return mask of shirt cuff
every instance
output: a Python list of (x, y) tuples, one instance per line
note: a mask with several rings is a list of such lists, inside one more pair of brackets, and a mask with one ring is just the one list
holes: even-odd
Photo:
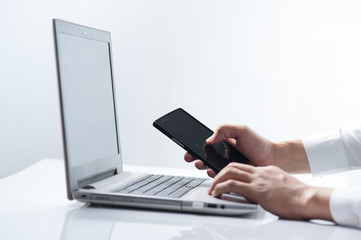
[(330, 206), (331, 214), (334, 220), (337, 224), (357, 228), (361, 228), (361, 188), (338, 188), (333, 191), (330, 201)]
[(341, 137), (340, 130), (331, 131), (315, 135), (302, 139), (303, 143), (307, 156), (311, 171), (313, 175), (320, 175), (349, 169), (349, 165)]

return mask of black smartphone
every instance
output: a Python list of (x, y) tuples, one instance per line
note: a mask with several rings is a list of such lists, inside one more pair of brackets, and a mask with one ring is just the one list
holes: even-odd
[(214, 132), (211, 130), (180, 107), (154, 121), (153, 126), (159, 130), (195, 157), (203, 161), (207, 166), (211, 168), (217, 173), (231, 162), (248, 163), (249, 161), (244, 155), (234, 148), (231, 144), (226, 141), (211, 145), (206, 143), (206, 139), (210, 137)]

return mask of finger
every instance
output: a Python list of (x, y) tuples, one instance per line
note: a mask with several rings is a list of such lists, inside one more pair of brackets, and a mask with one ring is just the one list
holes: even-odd
[(217, 175), (216, 174), (214, 170), (209, 168), (208, 170), (207, 168), (207, 173), (209, 177), (213, 178)]
[(191, 155), (190, 153), (186, 152), (184, 156), (185, 161), (188, 162), (193, 162), (196, 158)]
[(208, 169), (207, 168), (207, 166), (200, 160), (196, 160), (195, 163), (195, 167), (200, 170)]
[(236, 139), (230, 138), (226, 138), (228, 139), (224, 139), (232, 145), (235, 146), (237, 142)]
[(239, 194), (246, 198), (248, 197), (245, 194), (250, 191), (246, 190), (249, 189), (250, 185), (249, 183), (233, 180), (232, 181), (231, 179), (224, 182), (222, 182), (216, 185), (212, 191), (210, 193), (211, 196), (217, 197), (225, 193), (231, 193), (231, 192)]
[(241, 126), (231, 125), (222, 125), (220, 126), (219, 126), (211, 137), (206, 140), (207, 143), (210, 144), (214, 144), (222, 141), (228, 138), (234, 139), (238, 137), (240, 133), (245, 127)]
[(250, 173), (254, 173), (256, 171), (256, 167), (252, 165), (239, 163), (237, 162), (233, 162), (229, 163), (226, 167), (232, 168), (236, 168), (242, 171), (245, 171)]
[(243, 170), (237, 169), (239, 168), (231, 167), (228, 166), (222, 170), (215, 178), (211, 186), (208, 191), (208, 193), (212, 193), (216, 186), (219, 184), (230, 180), (239, 182), (243, 182), (248, 183), (252, 181), (252, 174), (249, 172)]
[(227, 169), (223, 170), (216, 176), (212, 185), (214, 186), (218, 184), (219, 183), (232, 179), (233, 180), (239, 181), (246, 182), (248, 183), (252, 181), (252, 173), (235, 168), (225, 168)]
[(258, 197), (254, 195), (255, 191), (251, 183), (247, 183), (234, 181), (233, 180), (229, 180), (226, 182), (224, 182), (217, 185), (214, 190), (211, 194), (212, 196), (217, 197), (221, 196), (222, 194), (229, 193), (235, 193), (240, 195), (246, 199), (251, 202), (257, 203), (259, 199), (256, 198)]

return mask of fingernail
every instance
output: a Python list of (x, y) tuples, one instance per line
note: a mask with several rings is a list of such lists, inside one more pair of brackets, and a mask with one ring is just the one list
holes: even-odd
[(212, 139), (213, 141), (214, 135), (210, 136), (207, 140), (206, 138), (206, 142), (210, 142)]

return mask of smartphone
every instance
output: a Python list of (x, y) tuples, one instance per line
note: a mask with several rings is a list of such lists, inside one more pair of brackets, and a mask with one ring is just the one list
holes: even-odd
[(248, 163), (249, 161), (244, 155), (234, 148), (231, 144), (226, 141), (211, 145), (206, 143), (206, 139), (210, 137), (214, 132), (207, 127), (191, 115), (181, 108), (178, 108), (154, 121), (153, 126), (159, 130), (188, 152), (198, 159), (202, 160), (207, 166), (211, 168), (217, 173), (231, 162)]

